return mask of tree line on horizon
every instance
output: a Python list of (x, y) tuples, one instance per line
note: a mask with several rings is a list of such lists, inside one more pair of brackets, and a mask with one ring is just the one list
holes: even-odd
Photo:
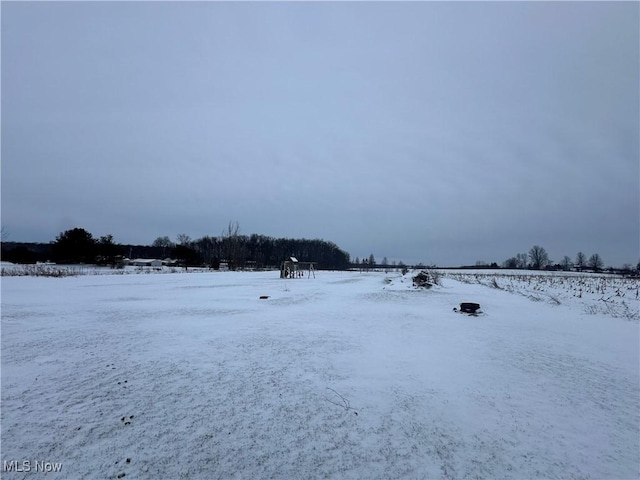
[[(361, 259), (357, 258), (352, 262), (349, 254), (330, 241), (301, 239), (279, 238), (256, 234), (246, 235), (241, 234), (239, 224), (235, 222), (229, 224), (220, 236), (207, 236), (194, 240), (185, 234), (179, 234), (174, 242), (167, 236), (159, 236), (149, 245), (126, 245), (116, 243), (112, 234), (96, 238), (83, 228), (75, 228), (60, 233), (52, 243), (7, 242), (7, 233), (3, 228), (2, 249), (2, 260), (25, 264), (49, 261), (64, 264), (84, 263), (116, 266), (125, 256), (131, 259), (138, 258), (175, 259), (180, 266), (206, 266), (217, 270), (223, 261), (232, 269), (278, 267), (282, 261), (292, 256), (301, 261), (317, 262), (317, 268), (340, 270), (350, 268), (356, 268), (365, 271), (383, 268), (408, 268), (403, 262), (388, 262), (385, 256), (379, 265), (373, 254)], [(526, 253), (520, 253), (505, 260), (502, 264), (478, 262), (473, 266), (464, 266), (459, 268), (490, 268), (577, 271), (589, 270), (599, 272), (604, 270), (604, 262), (601, 256), (595, 253), (588, 257), (581, 251), (576, 254), (575, 261), (565, 255), (559, 263), (552, 262), (543, 246), (535, 245)], [(630, 273), (634, 271), (632, 264), (625, 264), (621, 268), (608, 270)], [(421, 263), (412, 268), (426, 268)], [(640, 274), (640, 261), (635, 269)]]
[(326, 269), (347, 269), (350, 264), (349, 254), (332, 242), (318, 239), (301, 239), (279, 238), (256, 234), (246, 235), (241, 234), (239, 224), (230, 223), (227, 229), (219, 236), (205, 236), (199, 239), (193, 240), (186, 234), (179, 234), (174, 242), (167, 236), (158, 237), (149, 245), (126, 245), (116, 243), (112, 234), (96, 238), (84, 228), (74, 228), (60, 233), (53, 242), (46, 244), (35, 244), (3, 242), (2, 249), (2, 260), (18, 263), (32, 263), (48, 261), (63, 264), (75, 264), (80, 263), (118, 266), (126, 258), (140, 258), (172, 259), (182, 266), (204, 266), (215, 269), (219, 269), (221, 262), (226, 262), (230, 269), (278, 267), (282, 261), (292, 256), (301, 261), (317, 262), (317, 268)]
[[(475, 265), (463, 265), (459, 267), (448, 267), (450, 268), (473, 269), (514, 269), (533, 270), (576, 271), (582, 272), (586, 271), (601, 272), (605, 270), (603, 259), (599, 254), (595, 253), (588, 257), (581, 251), (577, 253), (574, 262), (570, 257), (565, 255), (559, 263), (554, 263), (549, 257), (545, 249), (539, 245), (535, 245), (526, 253), (521, 253), (509, 258), (499, 265), (495, 262), (490, 264), (479, 260)], [(405, 272), (408, 267), (402, 262), (390, 264), (385, 256), (381, 263), (377, 263), (372, 253), (368, 258), (362, 258), (356, 257), (351, 268), (357, 268), (361, 271), (366, 271), (393, 268), (400, 268)], [(608, 267), (608, 271), (626, 274), (635, 273), (640, 274), (640, 260), (635, 268), (628, 263), (619, 268)], [(435, 266), (425, 266), (421, 263), (410, 268), (439, 268)]]
[[(601, 256), (597, 252), (588, 257), (581, 251), (577, 253), (574, 261), (569, 256), (565, 255), (559, 263), (554, 263), (549, 257), (545, 249), (539, 245), (535, 245), (526, 253), (520, 253), (513, 257), (509, 258), (503, 262), (502, 267), (506, 269), (522, 269), (543, 270), (547, 269), (567, 271), (575, 270), (581, 272), (587, 270), (595, 272), (601, 272), (604, 268), (604, 262)], [(633, 268), (630, 264), (624, 264), (620, 270), (632, 272)], [(640, 271), (640, 261), (635, 269)]]

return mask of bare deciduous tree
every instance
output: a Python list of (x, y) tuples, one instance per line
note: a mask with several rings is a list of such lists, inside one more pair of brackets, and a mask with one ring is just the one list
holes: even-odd
[(177, 235), (176, 240), (177, 238), (177, 244), (185, 246), (189, 246), (192, 242), (191, 237), (186, 234), (182, 233)]
[(162, 247), (162, 257), (166, 257), (169, 252), (175, 245), (167, 235), (162, 237), (157, 237), (152, 244), (153, 247)]
[(604, 264), (604, 263), (601, 257), (596, 253), (595, 253), (589, 258), (588, 263), (588, 267), (597, 272), (601, 270), (603, 268)]
[(246, 247), (240, 235), (240, 227), (238, 221), (234, 222), (229, 222), (227, 229), (223, 231), (221, 238), (222, 248), (230, 269), (235, 270), (242, 267), (244, 264), (246, 256)]
[(565, 271), (569, 271), (571, 269), (572, 265), (571, 258), (565, 255), (563, 259), (560, 264), (561, 265), (563, 270)]
[(536, 245), (534, 245), (529, 252), (529, 260), (530, 258), (532, 268), (540, 270), (546, 267), (549, 263), (549, 259), (547, 253), (543, 247)]
[(528, 258), (527, 254), (523, 253), (519, 253), (515, 257), (517, 261), (517, 267), (515, 268), (523, 269), (527, 268), (528, 264)]
[(503, 268), (510, 269), (517, 269), (518, 267), (518, 259), (515, 257), (511, 257), (503, 262)]
[(584, 253), (580, 251), (576, 254), (575, 267), (580, 271), (582, 271), (586, 264), (586, 257)]
[(205, 236), (200, 239), (192, 243), (196, 250), (202, 258), (205, 264), (215, 267), (216, 263), (216, 259), (218, 259), (218, 265), (219, 263), (219, 244), (218, 239), (210, 236)]

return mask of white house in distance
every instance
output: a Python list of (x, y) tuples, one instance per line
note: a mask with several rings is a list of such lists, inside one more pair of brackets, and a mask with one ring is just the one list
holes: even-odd
[(138, 258), (140, 259), (135, 259), (130, 261), (130, 265), (134, 266), (147, 267), (158, 267), (156, 268), (162, 267), (163, 263), (161, 260), (155, 259), (142, 259)]

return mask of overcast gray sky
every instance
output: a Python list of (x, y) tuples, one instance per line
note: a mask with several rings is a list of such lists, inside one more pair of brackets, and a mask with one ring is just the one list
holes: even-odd
[(640, 260), (639, 69), (639, 4), (635, 2), (348, 3), (76, 2), (13, 3), (1, 2), (2, 45), (2, 223), (13, 241), (51, 241), (66, 228), (83, 227), (97, 237), (112, 233), (118, 243), (150, 244), (158, 235), (218, 236), (230, 221), (238, 221), (242, 232), (284, 237), (322, 238), (334, 242), (353, 256), (452, 265), (502, 261), (539, 243), (556, 262), (566, 255), (599, 253), (608, 266)]

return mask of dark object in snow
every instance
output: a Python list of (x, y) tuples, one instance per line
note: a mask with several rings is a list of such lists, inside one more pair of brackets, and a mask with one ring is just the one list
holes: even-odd
[(476, 303), (464, 302), (460, 304), (460, 312), (463, 313), (475, 314), (478, 309), (480, 309), (480, 305)]
[(425, 271), (421, 271), (419, 274), (413, 277), (413, 283), (415, 287), (430, 288), (436, 283), (433, 281), (429, 272)]
[(131, 424), (131, 420), (135, 417), (132, 415), (128, 416), (125, 416), (121, 418), (121, 422), (125, 423), (123, 424), (125, 425), (129, 425)]
[(259, 297), (261, 299), (267, 299), (270, 297), (268, 296), (264, 295)]

